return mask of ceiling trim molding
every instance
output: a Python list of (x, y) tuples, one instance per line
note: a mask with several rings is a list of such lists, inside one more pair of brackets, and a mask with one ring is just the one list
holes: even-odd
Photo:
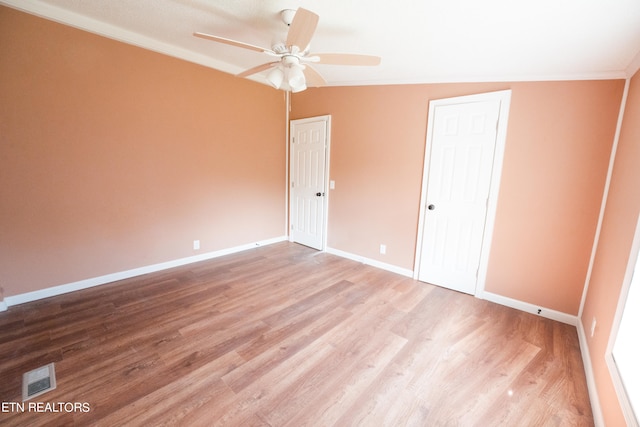
[(357, 86), (380, 85), (427, 84), (450, 83), (492, 83), (515, 82), (556, 81), (575, 81), (598, 80), (623, 80), (627, 78), (627, 72), (623, 71), (612, 71), (604, 73), (578, 74), (554, 75), (502, 75), (486, 76), (444, 77), (427, 77), (423, 79), (418, 78), (399, 80), (385, 80), (350, 82), (332, 82), (330, 86)]

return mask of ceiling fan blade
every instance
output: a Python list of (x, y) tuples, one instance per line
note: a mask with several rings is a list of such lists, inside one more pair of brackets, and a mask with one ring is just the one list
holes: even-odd
[(308, 87), (318, 87), (326, 85), (326, 80), (313, 68), (307, 64), (303, 72), (305, 76), (306, 82)]
[(298, 8), (291, 23), (288, 33), (286, 43), (287, 47), (296, 46), (302, 51), (308, 46), (318, 24), (319, 16), (312, 12), (303, 8)]
[(280, 62), (270, 62), (272, 63), (268, 63), (262, 64), (244, 71), (243, 72), (236, 75), (238, 77), (246, 77), (252, 75), (270, 68), (275, 65), (279, 63)]
[(205, 39), (215, 41), (221, 43), (230, 45), (255, 51), (259, 52), (274, 53), (269, 49), (268, 49), (246, 43), (233, 40), (200, 32), (196, 32), (192, 35)]
[(353, 54), (343, 53), (321, 53), (317, 54), (312, 54), (307, 57), (309, 61), (320, 64), (341, 65), (349, 65), (372, 66), (379, 65), (381, 61), (381, 57), (370, 55)]

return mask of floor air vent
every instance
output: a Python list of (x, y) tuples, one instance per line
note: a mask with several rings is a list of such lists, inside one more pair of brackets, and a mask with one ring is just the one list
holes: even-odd
[(24, 402), (34, 397), (38, 396), (56, 388), (56, 383), (54, 363), (49, 364), (25, 373), (23, 375), (23, 379), (22, 396)]

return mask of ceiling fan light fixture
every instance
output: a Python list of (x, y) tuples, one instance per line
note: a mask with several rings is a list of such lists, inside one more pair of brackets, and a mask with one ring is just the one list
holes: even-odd
[(291, 88), (291, 93), (295, 93), (302, 92), (302, 91), (307, 89), (307, 85), (304, 85), (303, 83), (303, 85)]
[(307, 89), (307, 87), (305, 83), (303, 82), (301, 85), (293, 87), (292, 85), (291, 90), (292, 93), (296, 93), (301, 92)]
[(293, 64), (295, 65), (290, 66), (288, 70), (287, 80), (289, 85), (294, 93), (306, 89), (306, 80), (301, 66), (297, 64)]
[(277, 66), (272, 69), (268, 74), (266, 78), (269, 83), (276, 89), (280, 89), (284, 79), (284, 73), (280, 66)]

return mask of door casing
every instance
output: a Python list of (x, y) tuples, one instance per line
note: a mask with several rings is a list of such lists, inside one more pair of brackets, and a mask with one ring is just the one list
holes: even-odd
[(427, 192), (431, 147), (433, 136), (433, 119), (436, 107), (444, 105), (461, 104), (494, 100), (500, 103), (493, 163), (483, 238), (479, 266), (474, 295), (481, 298), (484, 292), (487, 270), (496, 212), (498, 195), (502, 170), (502, 166), (506, 141), (507, 126), (511, 95), (511, 90), (498, 91), (429, 101), (425, 157), (423, 167), (423, 175), (418, 227), (416, 245), (413, 278), (417, 280), (420, 272), (419, 270), (423, 246), (422, 237), (424, 232), (427, 204)]
[[(294, 153), (293, 147), (295, 132), (295, 126), (298, 125), (320, 121), (325, 123), (325, 134), (326, 142), (325, 153), (324, 176), (323, 188), (324, 196), (322, 232), (322, 245), (321, 250), (325, 250), (327, 242), (328, 215), (329, 199), (329, 193), (328, 189), (330, 165), (331, 119), (331, 115), (323, 115), (300, 119), (290, 120), (289, 131), (289, 138), (288, 153)], [(292, 229), (293, 208), (292, 197), (293, 199), (292, 185), (294, 177), (294, 160), (292, 155), (289, 156), (288, 203), (288, 231), (289, 241), (293, 242)]]

